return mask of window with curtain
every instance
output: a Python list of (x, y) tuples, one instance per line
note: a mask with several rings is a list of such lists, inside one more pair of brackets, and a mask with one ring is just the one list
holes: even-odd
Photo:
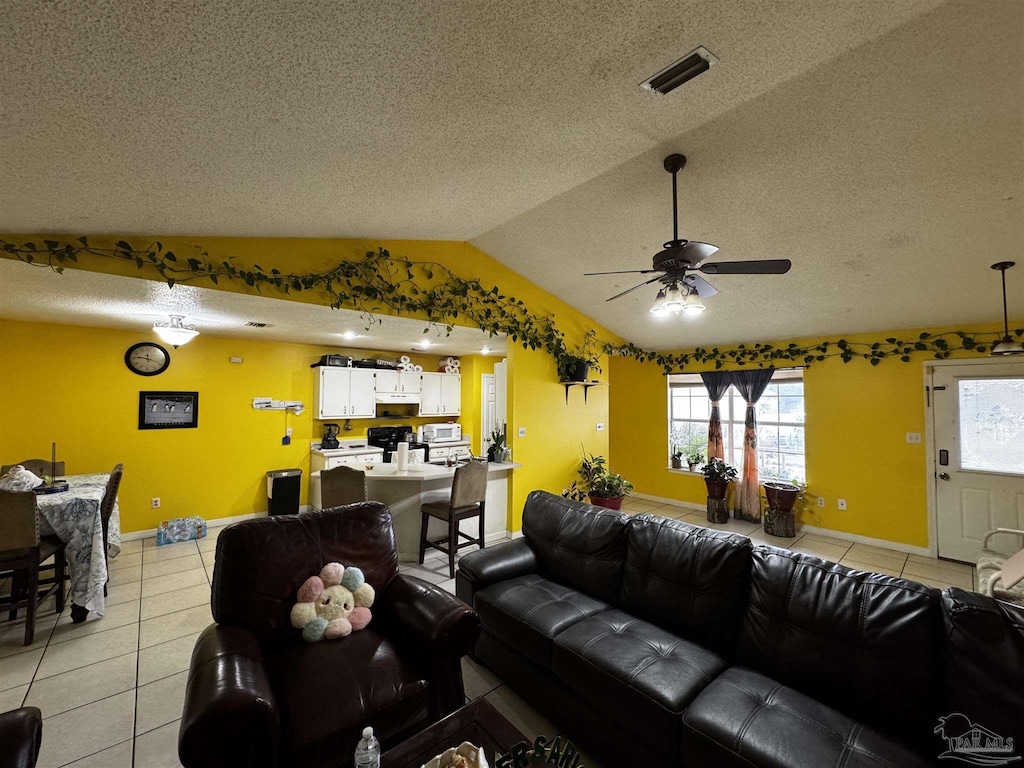
[[(760, 477), (764, 479), (795, 480), (806, 483), (803, 369), (782, 369), (776, 371), (771, 382), (757, 405), (758, 443), (758, 462)], [(698, 449), (706, 453), (710, 400), (699, 374), (673, 374), (668, 377), (669, 449), (674, 445), (680, 445), (685, 455)], [(746, 403), (735, 387), (730, 387), (720, 405), (726, 459), (739, 470), (742, 464), (744, 427)]]

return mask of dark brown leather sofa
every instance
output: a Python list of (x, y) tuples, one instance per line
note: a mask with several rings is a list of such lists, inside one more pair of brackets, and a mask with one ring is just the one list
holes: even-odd
[[(367, 502), (304, 515), (277, 516), (235, 524), (219, 535), (212, 589), (212, 611), (216, 623), (202, 633), (193, 652), (179, 737), (179, 758), (186, 768), (238, 766), (350, 766), (362, 728), (371, 724), (385, 749), (465, 704), (460, 658), (470, 651), (479, 634), (479, 620), (470, 608), (449, 594), (418, 579), (399, 575), (391, 515), (384, 504)], [(370, 626), (343, 639), (305, 643), (288, 618), (299, 586), (331, 561), (361, 568), (376, 592)]]
[(0, 714), (0, 768), (35, 768), (41, 746), (42, 728), (42, 713), (37, 707), (23, 707)]
[(634, 517), (534, 491), (525, 505), (522, 539), (463, 556), (457, 576), (456, 594), (476, 609), (483, 627), (474, 655), (606, 765), (807, 768), (910, 768), (934, 764), (949, 747), (938, 718), (960, 712), (965, 720), (950, 720), (950, 732), (967, 722), (1014, 741), (1017, 755), (1024, 746), (1024, 611), (960, 589), (937, 590), (915, 582), (859, 571), (772, 547), (753, 546), (749, 539), (647, 514)]

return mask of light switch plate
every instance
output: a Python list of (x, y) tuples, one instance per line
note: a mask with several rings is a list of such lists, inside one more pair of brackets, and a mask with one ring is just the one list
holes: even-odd
[(596, 430), (599, 432), (604, 430), (605, 428), (605, 424), (601, 422), (596, 423)]
[(909, 444), (921, 444), (922, 441), (921, 434), (916, 432), (907, 432), (906, 435), (906, 442)]
[(817, 496), (817, 507), (822, 508), (826, 507), (826, 501), (825, 497), (821, 496)]
[(517, 431), (517, 436), (523, 439), (526, 435), (526, 428), (524, 427), (519, 427)]

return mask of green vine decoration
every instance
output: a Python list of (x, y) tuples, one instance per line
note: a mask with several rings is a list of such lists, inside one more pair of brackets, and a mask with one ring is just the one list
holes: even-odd
[[(394, 257), (384, 248), (367, 252), (361, 260), (343, 260), (324, 273), (284, 273), (274, 268), (267, 272), (260, 266), (238, 267), (233, 257), (217, 261), (197, 245), (193, 256), (180, 257), (157, 241), (142, 249), (120, 239), (111, 248), (92, 246), (84, 236), (64, 243), (48, 239), (18, 244), (0, 240), (1, 250), (25, 263), (62, 272), (66, 263), (76, 263), (81, 254), (134, 263), (139, 270), (154, 269), (170, 286), (207, 280), (217, 286), (220, 280), (238, 281), (261, 292), (266, 286), (287, 294), (321, 289), (331, 298), (331, 307), (359, 310), (372, 323), (379, 312), (422, 316), (431, 325), (450, 333), (460, 317), (492, 335), (504, 334), (527, 349), (545, 351), (559, 361), (572, 356), (596, 365), (600, 353), (658, 364), (666, 373), (683, 370), (694, 364), (722, 366), (760, 366), (787, 363), (806, 367), (836, 356), (845, 363), (863, 358), (873, 366), (892, 356), (909, 363), (913, 355), (928, 354), (943, 360), (958, 350), (983, 354), (1002, 336), (997, 333), (971, 334), (959, 331), (935, 334), (924, 332), (912, 339), (890, 337), (878, 342), (851, 342), (841, 338), (807, 345), (741, 344), (733, 348), (701, 347), (685, 353), (666, 353), (643, 349), (630, 343), (620, 344), (598, 341), (594, 330), (587, 333), (579, 346), (569, 349), (563, 332), (556, 326), (554, 315), (534, 315), (519, 298), (501, 293), (497, 286), (485, 287), (478, 279), (464, 280), (442, 264)], [(1012, 332), (1019, 339), (1024, 337), (1024, 328)]]

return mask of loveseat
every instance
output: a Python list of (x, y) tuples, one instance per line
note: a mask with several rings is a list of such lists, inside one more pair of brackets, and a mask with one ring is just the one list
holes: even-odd
[(1017, 755), (1024, 744), (1024, 611), (961, 589), (937, 590), (915, 582), (849, 569), (813, 557), (753, 543), (747, 538), (648, 514), (633, 517), (534, 491), (524, 507), (523, 538), (463, 556), (456, 579), (456, 594), (476, 609), (483, 627), (474, 655), (605, 765), (812, 768), (909, 768), (937, 764), (939, 755), (963, 744), (961, 729), (1013, 739)]
[[(212, 588), (213, 624), (199, 636), (192, 656), (179, 735), (179, 758), (185, 768), (349, 766), (363, 727), (371, 725), (385, 750), (465, 704), (460, 661), (478, 638), (479, 622), (470, 608), (446, 592), (419, 579), (398, 574), (394, 534), (389, 508), (377, 502), (365, 502), (309, 514), (268, 517), (229, 526), (218, 538)], [(370, 625), (344, 638), (306, 643), (288, 618), (300, 585), (330, 561), (361, 568), (376, 592)]]

